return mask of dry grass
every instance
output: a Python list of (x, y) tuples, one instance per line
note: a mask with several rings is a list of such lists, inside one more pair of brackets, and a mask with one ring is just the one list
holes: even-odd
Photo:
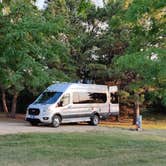
[[(166, 116), (165, 119), (143, 119), (142, 124), (142, 128), (145, 129), (166, 129)], [(131, 119), (120, 119), (120, 121), (119, 122), (115, 121), (102, 121), (100, 125), (103, 126), (114, 127), (123, 128), (136, 129), (136, 125), (134, 125), (132, 124), (133, 120)]]
[(143, 128), (148, 129), (166, 129), (166, 120), (151, 121), (149, 121), (151, 120), (143, 120)]

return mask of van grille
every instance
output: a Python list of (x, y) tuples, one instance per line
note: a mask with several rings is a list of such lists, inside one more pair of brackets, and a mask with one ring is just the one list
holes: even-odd
[(29, 114), (30, 115), (39, 115), (40, 111), (39, 109), (30, 109), (28, 110)]

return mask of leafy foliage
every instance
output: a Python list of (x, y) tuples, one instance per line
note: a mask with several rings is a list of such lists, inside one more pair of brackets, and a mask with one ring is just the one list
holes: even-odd
[(34, 1), (28, 0), (7, 0), (0, 4), (0, 89), (12, 95), (25, 91), (36, 94), (46, 86), (57, 81), (62, 81), (83, 80), (83, 82), (91, 82), (103, 84), (110, 81), (117, 84), (125, 90), (131, 97), (134, 92), (137, 98), (140, 94), (140, 101), (143, 101), (142, 96), (150, 103), (156, 103), (166, 106), (166, 94), (165, 89), (166, 75), (165, 48), (166, 39), (165, 34), (166, 30), (165, 9), (166, 4), (164, 0), (139, 0), (111, 0), (105, 1), (105, 5), (103, 8), (97, 7), (89, 0), (83, 0), (79, 1), (73, 0), (51, 0), (47, 1), (47, 6), (44, 10), (40, 10), (34, 5)]
[(69, 50), (66, 43), (61, 39), (61, 37), (67, 28), (65, 25), (65, 21), (64, 17), (59, 15), (57, 16), (48, 18), (50, 13), (44, 14), (35, 7), (31, 1), (25, 0), (13, 1), (11, 0), (8, 4), (8, 12), (4, 13), (2, 9), (6, 10), (6, 3), (1, 5), (0, 22), (1, 27), (0, 34), (0, 43), (1, 41), (0, 49), (1, 53), (0, 60), (0, 85), (1, 89), (5, 90), (13, 95), (19, 93), (25, 89), (30, 89), (28, 90), (34, 93), (38, 93), (38, 89), (43, 89), (46, 85), (50, 84), (54, 81), (63, 81), (72, 79), (71, 76), (71, 69), (73, 72), (72, 62), (69, 56)]
[[(126, 11), (125, 15), (126, 21), (131, 27), (129, 35), (131, 39), (129, 40), (127, 49), (125, 55), (114, 59), (114, 71), (117, 75), (118, 72), (121, 76), (127, 73), (133, 73), (133, 76), (128, 83), (128, 85), (135, 93), (140, 94), (145, 93), (143, 94), (151, 93), (151, 97), (148, 100), (157, 101), (160, 97), (160, 104), (166, 106), (164, 100), (165, 102), (165, 80), (166, 72), (165, 68), (166, 60), (165, 43), (166, 39), (164, 34), (165, 32), (165, 15), (163, 12), (166, 4), (162, 2), (156, 1), (149, 1), (144, 0), (140, 1), (133, 1)], [(146, 96), (145, 99), (147, 100)]]

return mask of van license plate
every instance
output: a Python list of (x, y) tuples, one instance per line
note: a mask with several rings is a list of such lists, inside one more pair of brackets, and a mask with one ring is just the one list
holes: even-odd
[(34, 115), (30, 115), (31, 120), (32, 119), (35, 119), (35, 116)]

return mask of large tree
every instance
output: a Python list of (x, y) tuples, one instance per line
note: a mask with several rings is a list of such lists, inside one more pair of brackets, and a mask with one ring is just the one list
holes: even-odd
[(4, 109), (7, 113), (7, 105), (5, 102), (5, 92), (10, 93), (13, 97), (11, 111), (13, 118), (15, 115), (17, 98), (18, 98), (20, 92), (26, 88), (27, 88), (32, 92), (36, 92), (36, 89), (40, 88), (53, 82), (54, 81), (63, 81), (71, 79), (70, 75), (71, 71), (69, 68), (70, 65), (69, 52), (65, 43), (61, 39), (61, 35), (66, 27), (65, 26), (65, 22), (63, 17), (57, 16), (53, 17), (49, 19), (46, 15), (43, 15), (43, 12), (38, 10), (31, 1), (27, 0), (23, 0), (13, 1), (11, 0), (9, 4), (3, 3), (1, 6), (1, 13), (0, 17), (1, 30), (0, 32), (1, 36), (0, 40), (1, 44), (0, 49), (1, 50), (0, 63), (1, 70), (0, 71), (0, 87), (2, 91), (2, 97), (3, 101)]
[[(93, 80), (94, 82), (103, 83), (110, 80), (117, 80), (123, 87), (134, 82), (134, 86), (130, 86), (133, 92), (141, 92), (136, 95), (136, 99), (138, 99), (139, 94), (151, 89), (156, 89), (151, 93), (159, 99), (162, 97), (162, 103), (165, 104), (165, 81), (165, 64), (164, 66), (165, 58), (165, 32), (166, 28), (165, 19), (165, 1), (150, 0), (106, 0), (104, 8), (98, 8), (88, 0), (77, 1), (75, 0), (49, 0), (47, 6), (44, 10), (38, 10), (33, 1), (27, 0), (10, 0), (5, 1), (1, 4), (0, 21), (0, 52), (0, 86), (2, 93), (2, 98), (4, 109), (8, 113), (7, 105), (5, 101), (5, 96), (6, 92), (12, 94), (13, 100), (12, 112), (15, 112), (17, 98), (21, 91), (26, 90), (37, 93), (39, 89), (56, 81), (68, 81), (76, 79)], [(144, 66), (142, 69), (140, 66)]]
[(128, 40), (128, 46), (124, 55), (125, 56), (118, 57), (114, 59), (114, 71), (117, 77), (119, 75), (122, 81), (122, 77), (127, 82), (126, 86), (128, 86), (130, 90), (134, 92), (137, 100), (135, 101), (138, 107), (141, 94), (147, 94), (152, 97), (148, 98), (152, 101), (159, 99), (161, 105), (165, 105), (166, 106), (165, 102), (166, 98), (165, 88), (166, 72), (166, 56), (165, 58), (166, 53), (165, 51), (166, 47), (165, 42), (166, 44), (165, 32), (166, 28), (165, 11), (164, 13), (166, 4), (165, 1), (158, 1), (154, 0), (150, 1), (145, 0), (143, 1), (138, 1), (134, 0), (128, 7), (125, 14), (125, 20), (131, 27), (129, 35), (130, 35), (130, 40)]

